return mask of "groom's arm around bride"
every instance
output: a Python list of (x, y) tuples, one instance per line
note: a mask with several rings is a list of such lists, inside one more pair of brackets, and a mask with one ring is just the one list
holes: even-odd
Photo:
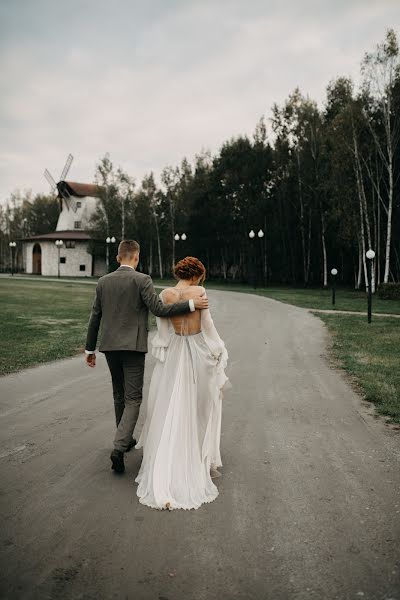
[[(192, 300), (170, 304), (164, 304), (156, 292), (150, 276), (136, 271), (136, 267), (139, 261), (139, 246), (136, 242), (126, 241), (121, 242), (117, 259), (120, 265), (117, 270), (100, 278), (97, 284), (95, 298), (89, 322), (86, 343), (86, 353), (88, 357), (88, 363), (91, 367), (90, 356), (95, 350), (100, 326), (102, 322), (102, 333), (99, 348), (101, 352), (120, 350), (147, 352), (148, 320), (148, 311), (159, 317), (171, 317), (175, 315), (187, 313), (196, 309), (208, 309), (208, 301), (203, 292)], [(126, 249), (132, 250), (126, 254)]]

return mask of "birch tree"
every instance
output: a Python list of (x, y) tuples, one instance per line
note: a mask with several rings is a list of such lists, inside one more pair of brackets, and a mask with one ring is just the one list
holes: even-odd
[(371, 95), (376, 104), (376, 108), (382, 115), (383, 134), (381, 137), (366, 114), (366, 119), (379, 155), (386, 173), (385, 182), (387, 194), (387, 214), (384, 275), (383, 280), (386, 284), (389, 280), (392, 237), (392, 228), (394, 193), (398, 175), (395, 171), (396, 164), (395, 159), (396, 154), (399, 150), (400, 130), (400, 113), (394, 110), (393, 103), (393, 92), (396, 80), (400, 77), (399, 45), (396, 34), (393, 29), (389, 29), (383, 42), (378, 44), (374, 52), (365, 55), (362, 65), (362, 72), (364, 76), (364, 86)]
[(153, 173), (144, 177), (142, 184), (142, 188), (147, 198), (152, 216), (156, 238), (158, 262), (158, 266), (160, 278), (163, 278), (163, 262), (160, 236), (159, 217), (158, 211), (159, 203), (159, 195), (158, 195)]

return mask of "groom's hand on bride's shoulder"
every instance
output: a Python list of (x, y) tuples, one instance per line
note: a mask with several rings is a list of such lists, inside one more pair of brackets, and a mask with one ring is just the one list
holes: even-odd
[(96, 366), (96, 354), (94, 353), (90, 354), (86, 354), (86, 355), (85, 359), (88, 366), (93, 368), (94, 367)]
[(208, 309), (209, 305), (208, 304), (208, 299), (204, 294), (206, 293), (203, 291), (198, 293), (198, 295), (193, 298), (195, 308), (200, 309)]

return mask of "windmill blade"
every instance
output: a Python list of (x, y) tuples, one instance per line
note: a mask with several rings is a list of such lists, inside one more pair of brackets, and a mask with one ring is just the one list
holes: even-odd
[(73, 155), (71, 154), (69, 154), (66, 161), (64, 168), (60, 176), (60, 181), (64, 181), (68, 173), (73, 160)]
[(64, 201), (65, 205), (68, 211), (71, 207), (70, 200), (70, 196), (67, 194), (63, 192), (62, 191), (61, 195)]
[(57, 190), (58, 188), (59, 195), (64, 201), (65, 205), (68, 211), (71, 207), (70, 202), (70, 195), (67, 188), (66, 184), (64, 182), (60, 181), (57, 185)]
[(44, 175), (51, 187), (52, 191), (56, 191), (57, 189), (57, 185), (54, 179), (48, 170), (47, 169), (44, 171)]

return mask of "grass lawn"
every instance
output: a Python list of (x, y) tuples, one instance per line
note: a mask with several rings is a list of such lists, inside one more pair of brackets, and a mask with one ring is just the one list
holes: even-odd
[[(340, 288), (336, 290), (336, 304), (332, 307), (331, 294), (331, 289), (307, 288), (308, 289), (297, 288), (272, 287), (264, 288), (259, 288), (255, 290), (249, 286), (231, 285), (225, 286), (222, 284), (209, 283), (209, 287), (213, 289), (226, 289), (265, 296), (286, 303), (307, 308), (358, 311), (367, 312), (367, 294), (363, 291), (358, 291), (347, 288)], [(378, 313), (385, 313), (400, 314), (400, 300), (383, 300), (374, 295), (372, 302), (372, 311)]]
[[(0, 350), (0, 375), (17, 371), (30, 366), (72, 356), (84, 350), (88, 322), (96, 286), (76, 281), (50, 281), (43, 278), (32, 280), (15, 277), (11, 278), (0, 278), (0, 330), (2, 334)], [(155, 326), (155, 318), (150, 318), (150, 325)]]
[(388, 417), (390, 421), (400, 423), (400, 319), (382, 317), (374, 319), (371, 324), (367, 323), (365, 317), (353, 315), (331, 315), (319, 313), (317, 316), (325, 322), (332, 336), (332, 353), (342, 367), (352, 376), (364, 395), (365, 399), (374, 403), (379, 413)]
[(0, 357), (0, 375), (13, 372), (29, 366), (71, 356), (82, 350), (85, 342), (87, 324), (94, 295), (94, 286), (72, 283), (60, 283), (43, 280), (33, 281), (14, 278), (14, 279), (0, 279), (0, 327), (2, 334)]
[[(211, 281), (207, 281), (205, 286), (211, 289), (251, 293), (272, 298), (281, 302), (307, 308), (358, 311), (367, 312), (367, 296), (365, 291), (357, 291), (350, 288), (338, 288), (336, 294), (336, 306), (331, 305), (331, 289), (309, 288), (305, 289), (279, 286), (274, 286), (254, 289), (249, 285)], [(400, 314), (400, 300), (381, 300), (374, 294), (372, 308), (374, 313)], [(97, 278), (91, 277), (85, 277), (83, 283), (82, 278), (68, 278), (68, 282), (83, 285), (95, 285)], [(172, 279), (153, 279), (155, 286), (159, 288), (174, 286), (177, 282)], [(25, 276), (14, 277), (14, 280), (23, 281)], [(46, 281), (46, 277), (41, 277), (39, 281)]]

